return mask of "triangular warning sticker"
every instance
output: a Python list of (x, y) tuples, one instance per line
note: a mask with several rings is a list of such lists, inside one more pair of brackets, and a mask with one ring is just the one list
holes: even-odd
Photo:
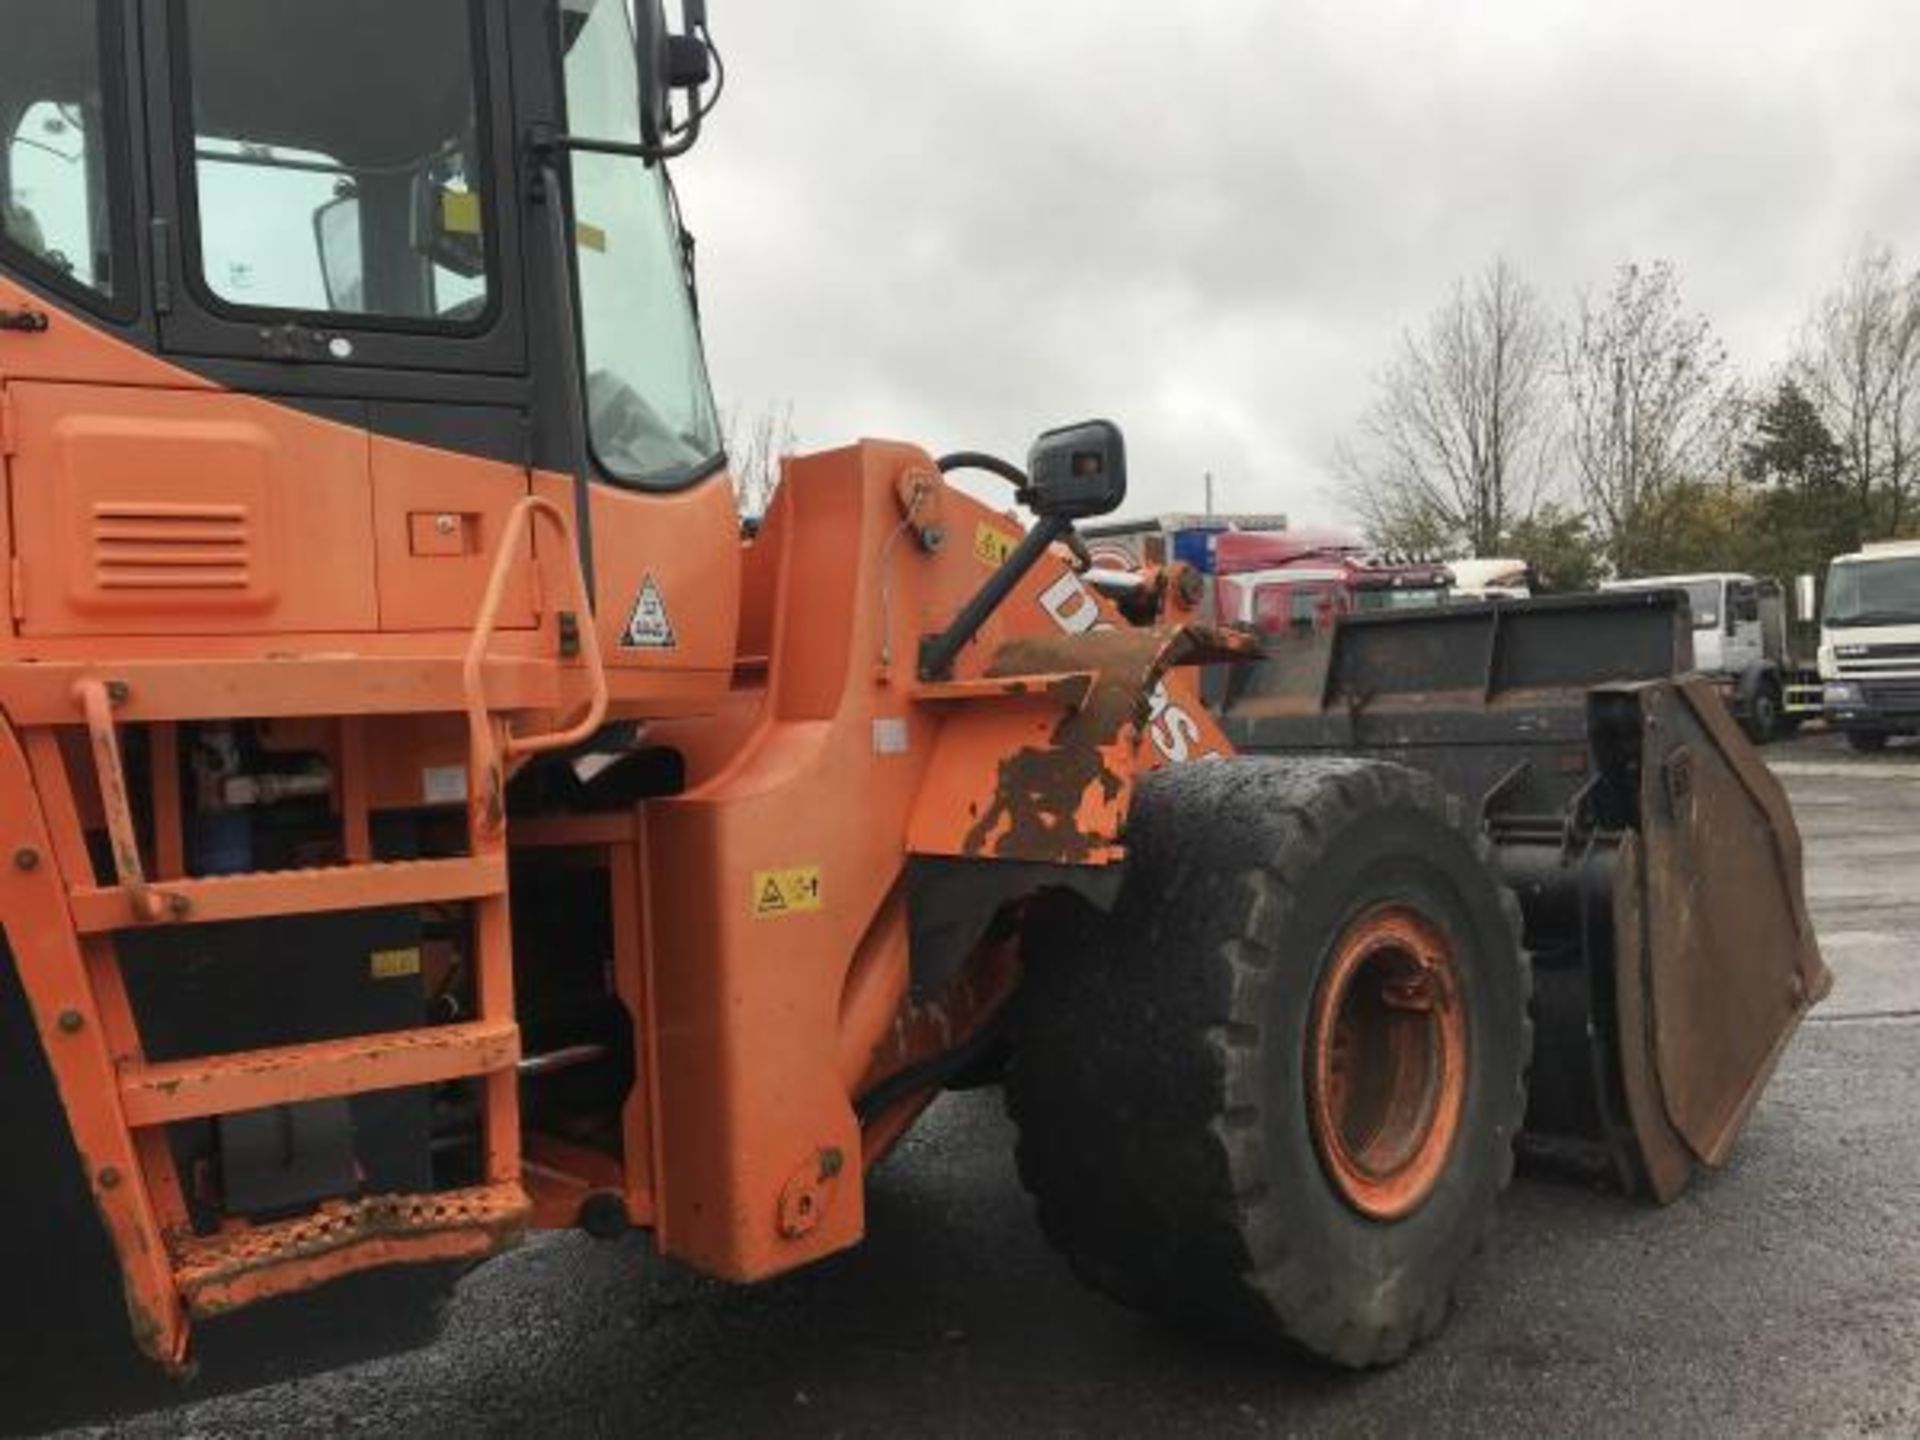
[(676, 648), (677, 638), (660, 589), (653, 576), (648, 575), (645, 579), (622, 637), (622, 648), (668, 650)]
[(769, 878), (766, 882), (759, 897), (757, 908), (757, 913), (763, 916), (785, 910), (787, 903), (777, 879)]

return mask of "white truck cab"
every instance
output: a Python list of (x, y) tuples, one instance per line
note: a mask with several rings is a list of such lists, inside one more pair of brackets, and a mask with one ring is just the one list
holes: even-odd
[(1835, 558), (1828, 571), (1818, 659), (1826, 717), (1859, 751), (1879, 750), (1893, 735), (1920, 734), (1920, 540), (1868, 544), (1856, 553)]
[(1519, 558), (1475, 558), (1450, 562), (1449, 568), (1453, 579), (1452, 598), (1456, 601), (1503, 599), (1528, 599), (1532, 596), (1533, 576), (1529, 563)]
[(1807, 692), (1798, 682), (1800, 668), (1792, 658), (1786, 629), (1784, 594), (1778, 582), (1740, 573), (1721, 572), (1643, 577), (1603, 584), (1603, 591), (1677, 590), (1685, 593), (1692, 618), (1695, 671), (1717, 681), (1731, 709), (1757, 743), (1765, 743), (1793, 727), (1801, 717), (1788, 700)]

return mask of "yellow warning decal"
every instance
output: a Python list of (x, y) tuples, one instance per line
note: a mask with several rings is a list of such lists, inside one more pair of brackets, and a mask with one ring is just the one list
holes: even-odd
[(580, 248), (603, 254), (608, 253), (608, 232), (603, 228), (584, 221), (578, 221), (575, 226), (577, 243)]
[(441, 192), (443, 228), (450, 234), (479, 236), (483, 230), (483, 218), (479, 193), (447, 190)]
[(1006, 561), (1018, 544), (1017, 540), (988, 523), (983, 522), (977, 527), (974, 546), (974, 553), (981, 563), (989, 568), (997, 569)]
[(755, 872), (752, 878), (752, 909), (756, 919), (781, 918), (789, 915), (821, 911), (823, 907), (820, 866), (809, 866), (787, 869)]
[(372, 952), (370, 959), (370, 971), (372, 979), (382, 981), (413, 977), (421, 974), (422, 958), (420, 948), (411, 948)]

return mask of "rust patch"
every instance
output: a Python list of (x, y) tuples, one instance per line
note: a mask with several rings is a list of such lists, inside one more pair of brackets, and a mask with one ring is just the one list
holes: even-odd
[(192, 1313), (201, 1319), (223, 1314), (272, 1295), (306, 1288), (371, 1265), (493, 1254), (517, 1242), (527, 1226), (531, 1209), (522, 1195), (485, 1189), (424, 1195), (392, 1195), (329, 1203), (303, 1219), (211, 1239), (188, 1241), (180, 1247), (178, 1281)]
[(867, 1094), (901, 1072), (928, 1059), (951, 1052), (971, 1040), (1000, 1015), (1015, 991), (1024, 969), (1018, 935), (982, 940), (939, 998), (925, 1002), (909, 999), (895, 1016), (890, 1029), (875, 1042), (866, 1071), (853, 1093), (856, 1097)]
[[(993, 797), (966, 833), (961, 852), (969, 857), (1005, 853), (1085, 864), (1112, 842), (1110, 814), (1122, 801), (1133, 772), (1133, 756), (1151, 714), (1154, 692), (1165, 672), (1177, 666), (1240, 659), (1259, 654), (1258, 641), (1242, 634), (1183, 627), (1170, 630), (1102, 629), (1071, 635), (1021, 638), (1001, 647), (986, 670), (987, 678), (1050, 675), (1047, 697), (1069, 706), (1043, 744), (1023, 748), (1000, 761)], [(1092, 680), (1082, 691), (1081, 675)]]

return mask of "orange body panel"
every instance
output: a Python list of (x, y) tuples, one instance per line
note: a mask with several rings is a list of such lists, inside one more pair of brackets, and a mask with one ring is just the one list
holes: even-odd
[[(1227, 749), (1159, 642), (1089, 634), (1115, 620), (1057, 553), (1042, 560), (960, 655), (954, 680), (926, 685), (915, 672), (919, 640), (946, 625), (1018, 540), (1019, 525), (945, 485), (922, 451), (877, 443), (792, 461), (758, 539), (744, 541), (724, 474), (673, 494), (591, 487), (596, 613), (578, 633), (573, 478), (436, 450), (214, 387), (57, 312), (47, 333), (0, 336), (8, 552), (21, 562), (17, 626), (0, 637), (0, 849), (31, 845), (59, 856), (35, 876), (8, 874), (4, 921), (22, 967), (37, 965), (33, 1002), (83, 1153), (115, 1177), (97, 1193), (121, 1254), (143, 1344), (169, 1363), (185, 1356), (185, 1319), (390, 1261), (490, 1252), (524, 1220), (571, 1225), (585, 1202), (610, 1195), (670, 1253), (720, 1277), (763, 1278), (849, 1246), (864, 1233), (863, 1170), (897, 1140), (933, 1092), (912, 1082), (865, 1113), (862, 1098), (977, 1034), (1018, 985), (1018, 950), (997, 943), (925, 995), (912, 985), (909, 862), (1113, 865), (1134, 777), (1154, 764)], [(132, 928), (399, 906), (455, 908), (470, 922), (475, 1010), (460, 1025), (149, 1066), (119, 974), (114, 937)], [(189, 1233), (186, 1194), (159, 1127), (180, 1118), (423, 1083), (472, 1075), (484, 1095), (484, 1190), (446, 1211), (373, 1204), (212, 1240)], [(516, 1076), (515, 972), (542, 962), (511, 947), (508, 855), (553, 857), (606, 877), (610, 919), (608, 987), (636, 1029), (636, 1078), (602, 1150), (530, 1132), (524, 1164)], [(243, 718), (273, 754), (318, 757), (338, 830), (314, 869), (195, 878), (182, 832), (198, 802), (177, 779), (184, 725)], [(611, 814), (510, 819), (501, 786), (531, 751), (591, 738), (603, 713), (682, 758), (686, 790)], [(457, 837), (464, 806), (468, 854), (414, 864), (374, 865), (373, 817), (408, 810)], [(142, 726), (164, 772), (130, 796), (115, 735)], [(111, 823), (123, 864), (95, 875), (84, 833)], [(0, 279), (0, 306), (25, 300)]]
[[(10, 381), (35, 381), (91, 385), (219, 391), (214, 383), (124, 342), (65, 313), (56, 311), (48, 329), (41, 333), (0, 332), (0, 384)], [(46, 302), (5, 275), (0, 273), (0, 310), (46, 310)]]
[[(529, 476), (524, 469), (376, 436), (371, 438), (371, 466), (380, 627), (387, 630), (463, 630), (472, 625), (509, 510), (529, 492)], [(536, 623), (531, 567), (522, 565), (513, 574), (500, 619), (504, 628), (526, 628)], [(534, 544), (530, 538), (522, 553), (531, 559)]]
[(22, 383), (10, 386), (17, 448), (12, 467), (24, 635), (118, 635), (372, 630), (379, 617), (370, 529), (373, 511), (367, 435), (245, 397), (173, 390)]
[[(263, 397), (227, 393), (186, 369), (120, 341), (56, 308), (44, 333), (0, 332), (0, 459), (5, 459), (6, 536), (16, 563), (13, 633), (0, 635), (0, 656), (96, 663), (110, 652), (123, 662), (455, 656), (470, 630), (508, 508), (531, 491), (573, 518), (574, 479), (388, 438)], [(598, 629), (620, 714), (697, 714), (722, 701), (732, 682), (740, 609), (739, 520), (726, 474), (668, 494), (592, 487)], [(492, 656), (554, 656), (556, 616), (538, 610), (539, 574), (532, 564), (511, 575)], [(663, 600), (674, 632), (669, 648), (622, 644), (634, 607), (650, 578)], [(46, 308), (45, 303), (0, 275), (0, 308)], [(251, 708), (230, 698), (187, 713), (236, 716), (297, 711)], [(428, 703), (388, 707), (431, 711)]]
[[(947, 1028), (913, 1022), (903, 880), (918, 812), (939, 841), (924, 853), (1001, 857), (995, 843), (946, 844), (946, 835), (977, 826), (995, 802), (1004, 762), (1026, 749), (1046, 750), (1090, 686), (923, 686), (913, 672), (919, 636), (945, 622), (989, 570), (967, 546), (928, 552), (907, 539), (896, 483), (903, 471), (928, 470), (925, 455), (905, 447), (874, 445), (792, 461), (749, 559), (744, 651), (762, 636), (768, 653), (756, 719), (737, 752), (688, 794), (647, 808), (659, 1081), (658, 1233), (662, 1249), (711, 1273), (747, 1280), (790, 1268), (855, 1242), (864, 1227), (856, 1158), (885, 1149), (901, 1120), (891, 1114), (869, 1145), (853, 1110), (857, 1086), (956, 1043), (993, 1008), (986, 1003)], [(1119, 859), (1119, 824), (1133, 772), (1160, 762), (1150, 740), (1154, 705), (1143, 689), (1132, 695), (1061, 818), (1088, 841), (1056, 859), (1095, 864)], [(1045, 599), (1070, 577), (1063, 560), (1046, 560), (1025, 580), (962, 659), (962, 674), (977, 676), (1020, 637), (1055, 640), (1067, 629)], [(954, 529), (1004, 524), (958, 492), (945, 492), (942, 509)], [(799, 871), (817, 881), (813, 905), (768, 901), (767, 884)], [(782, 1201), (798, 1185), (819, 1190), (810, 1225), (784, 1224)], [(693, 722), (659, 728), (667, 742)], [(1105, 614), (1088, 594), (1088, 623)]]
[[(731, 682), (740, 611), (739, 519), (730, 483), (723, 477), (671, 494), (622, 490), (603, 485), (594, 487), (591, 520), (599, 634), (615, 696), (636, 703), (657, 690), (649, 676), (672, 676), (680, 686), (692, 681), (717, 700)], [(656, 587), (671, 623), (674, 644), (669, 648), (642, 648), (623, 642), (634, 609), (649, 579)], [(535, 477), (535, 491), (573, 514), (572, 478), (542, 472)]]

